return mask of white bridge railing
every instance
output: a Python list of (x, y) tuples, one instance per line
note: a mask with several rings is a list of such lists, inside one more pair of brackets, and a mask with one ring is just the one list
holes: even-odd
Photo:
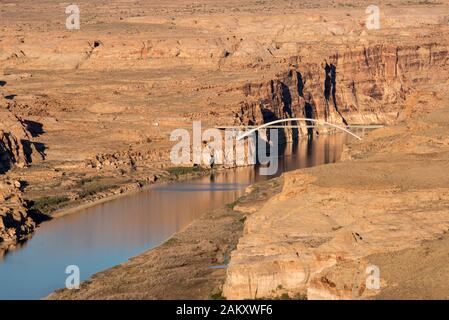
[(275, 126), (275, 124), (286, 122), (297, 121), (301, 121), (312, 122), (318, 125), (333, 127), (334, 128), (349, 134), (357, 139), (361, 140), (361, 138), (347, 129), (347, 128), (366, 129), (373, 129), (385, 127), (382, 125), (347, 125), (343, 127), (338, 125), (333, 124), (322, 120), (307, 118), (289, 118), (287, 119), (281, 119), (270, 122), (257, 126), (217, 126), (214, 128), (223, 129), (231, 129), (242, 130), (249, 129), (237, 138), (238, 141), (261, 129), (270, 128), (282, 129), (289, 128), (314, 128), (318, 126), (314, 125), (308, 125), (304, 126), (296, 125), (289, 125)]

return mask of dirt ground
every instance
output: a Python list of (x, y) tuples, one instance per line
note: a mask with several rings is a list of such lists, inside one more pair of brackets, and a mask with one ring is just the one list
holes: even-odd
[(393, 253), (372, 255), (367, 258), (369, 262), (378, 266), (382, 271), (381, 277), (389, 285), (374, 298), (379, 299), (449, 299), (448, 287), (449, 279), (449, 272), (448, 268), (449, 262), (449, 237), (445, 234), (436, 240), (423, 242), (419, 247), (405, 250)]

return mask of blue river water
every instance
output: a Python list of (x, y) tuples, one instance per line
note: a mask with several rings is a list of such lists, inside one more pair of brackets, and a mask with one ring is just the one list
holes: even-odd
[[(85, 209), (72, 214), (53, 219), (42, 224), (32, 238), (0, 258), (0, 299), (42, 299), (58, 288), (64, 287), (67, 276), (65, 272), (68, 265), (75, 265), (79, 267), (81, 280), (87, 279), (96, 273), (126, 261), (131, 257), (157, 246), (201, 215), (233, 201), (243, 193), (246, 186), (272, 177), (259, 175), (258, 167), (244, 167), (216, 173), (213, 175), (170, 184), (154, 186), (148, 190), (133, 194)], [(296, 145), (289, 145), (284, 154), (279, 160), (279, 169), (276, 175), (286, 171), (334, 162), (338, 160), (347, 137), (339, 134), (314, 138), (313, 141), (302, 140)]]

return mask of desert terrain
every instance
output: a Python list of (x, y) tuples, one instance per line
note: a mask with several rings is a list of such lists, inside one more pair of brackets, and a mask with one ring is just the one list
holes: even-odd
[[(60, 291), (52, 298), (221, 298), (329, 298), (416, 297), (415, 288), (433, 284), (431, 280), (413, 284), (409, 275), (431, 269), (432, 265), (446, 263), (444, 243), (448, 227), (447, 192), (447, 112), (449, 1), (379, 1), (381, 28), (374, 31), (366, 27), (367, 1), (251, 1), (247, 0), (159, 1), (78, 1), (81, 21), (80, 30), (67, 30), (65, 8), (70, 4), (56, 1), (0, 1), (0, 247), (12, 249), (17, 241), (31, 236), (40, 222), (89, 203), (121, 195), (157, 182), (177, 178), (169, 157), (171, 132), (178, 128), (191, 129), (192, 121), (201, 120), (203, 127), (261, 124), (281, 118), (307, 117), (339, 124), (381, 124), (387, 127), (368, 133), (361, 142), (350, 144), (341, 163), (292, 172), (262, 187), (264, 195), (250, 193), (244, 203), (203, 217), (163, 246), (95, 276), (78, 291)], [(380, 266), (384, 290), (375, 293), (363, 287), (363, 268), (371, 263)], [(178, 284), (199, 265), (210, 264), (211, 255), (218, 261), (229, 264), (227, 270), (210, 270), (193, 275), (190, 283)], [(288, 142), (307, 134), (305, 130), (284, 129)], [(422, 297), (444, 297), (444, 287), (426, 292)], [(204, 225), (216, 224), (209, 235), (204, 235)], [(409, 273), (398, 270), (397, 265), (410, 265)], [(316, 129), (314, 134), (325, 134), (324, 129)], [(142, 276), (155, 278), (143, 283)]]
[[(448, 131), (449, 109), (446, 96), (434, 99), (435, 110), (401, 124), (371, 132), (362, 142), (352, 143), (345, 153), (345, 160), (335, 164), (294, 171), (268, 182), (251, 186), (244, 197), (226, 208), (205, 215), (167, 241), (164, 245), (140, 255), (121, 265), (97, 274), (90, 280), (83, 283), (80, 290), (63, 290), (51, 295), (50, 299), (313, 299), (447, 299), (448, 278), (447, 274), (449, 213), (448, 208)], [(381, 271), (381, 286), (379, 290), (366, 289), (366, 266), (376, 265)], [(207, 268), (213, 264), (228, 264), (227, 270)], [(385, 143), (390, 146), (389, 152), (385, 151)]]

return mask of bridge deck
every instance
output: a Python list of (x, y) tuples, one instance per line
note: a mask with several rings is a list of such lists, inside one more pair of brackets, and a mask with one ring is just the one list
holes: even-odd
[[(278, 125), (268, 126), (267, 128), (281, 129), (290, 128), (314, 128), (323, 126), (327, 126), (324, 124), (318, 124), (316, 125), (308, 125), (304, 126), (294, 125)], [(373, 129), (382, 128), (386, 126), (384, 125), (361, 125), (355, 124), (357, 125), (350, 125), (344, 126), (345, 128), (364, 129)], [(258, 127), (260, 126), (216, 126), (214, 127), (221, 130), (230, 129), (242, 130), (245, 129), (253, 129)]]

